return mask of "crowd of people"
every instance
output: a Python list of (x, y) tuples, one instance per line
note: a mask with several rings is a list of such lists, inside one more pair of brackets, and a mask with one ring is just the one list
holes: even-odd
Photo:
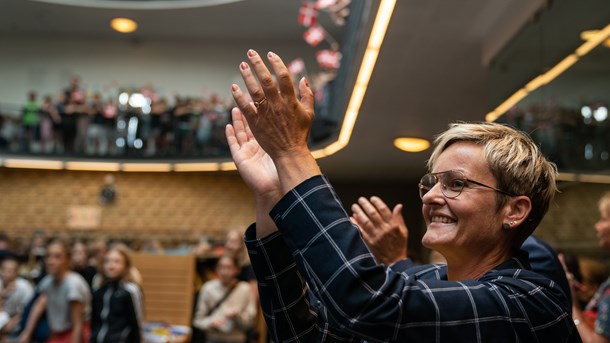
[(74, 76), (70, 85), (54, 100), (49, 94), (41, 98), (36, 92), (30, 92), (25, 103), (22, 107), (20, 119), (0, 115), (0, 150), (24, 153), (51, 154), (62, 154), (86, 156), (125, 156), (150, 157), (179, 156), (216, 156), (228, 153), (223, 132), (229, 119), (228, 107), (225, 100), (215, 93), (205, 97), (175, 97), (172, 104), (165, 98), (157, 96), (151, 85), (135, 90), (124, 90), (115, 96), (104, 99), (100, 93), (89, 93), (81, 84), (80, 78)]
[[(49, 237), (39, 229), (34, 234), (27, 250), (17, 248), (8, 236), (0, 233), (0, 342), (49, 342), (54, 343), (73, 342), (105, 342), (109, 343), (132, 342), (144, 342), (145, 334), (144, 298), (146, 293), (142, 286), (143, 278), (131, 261), (130, 254), (136, 250), (155, 254), (165, 252), (160, 243), (141, 246), (134, 242), (108, 241), (100, 239), (70, 241), (67, 236)], [(198, 270), (197, 284), (193, 285), (197, 292), (193, 310), (192, 342), (253, 343), (259, 335), (254, 326), (258, 311), (257, 290), (241, 234), (237, 231), (229, 231), (225, 241), (220, 244), (211, 244), (205, 238), (188, 252), (200, 258), (215, 262), (210, 270)]]

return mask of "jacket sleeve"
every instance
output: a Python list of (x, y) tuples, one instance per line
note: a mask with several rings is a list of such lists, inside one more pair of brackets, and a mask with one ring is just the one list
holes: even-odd
[(346, 342), (353, 341), (352, 337), (330, 327), (328, 320), (324, 317), (325, 311), (320, 302), (309, 292), (308, 287), (297, 268), (296, 264), (279, 232), (274, 233), (262, 239), (255, 239), (255, 226), (251, 225), (246, 232), (246, 243), (258, 284), (259, 294), (262, 311), (268, 328), (268, 332), (274, 342), (296, 341), (301, 342)]

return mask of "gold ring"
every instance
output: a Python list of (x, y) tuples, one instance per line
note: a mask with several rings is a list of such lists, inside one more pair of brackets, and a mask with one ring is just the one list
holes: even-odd
[(261, 99), (263, 100), (258, 101), (254, 101), (254, 104), (257, 109), (264, 103), (268, 100), (265, 98)]

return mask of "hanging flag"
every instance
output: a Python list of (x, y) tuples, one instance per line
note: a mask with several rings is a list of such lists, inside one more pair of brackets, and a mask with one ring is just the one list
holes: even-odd
[(319, 9), (324, 9), (334, 5), (337, 3), (337, 0), (317, 0), (316, 3), (316, 8)]
[(302, 74), (305, 70), (305, 64), (302, 58), (296, 58), (289, 63), (287, 67), (290, 74), (293, 75), (297, 75)]
[(341, 56), (341, 52), (325, 49), (327, 50), (321, 50), (316, 52), (316, 58), (318, 63), (322, 68), (331, 69), (338, 69), (340, 65)]
[(310, 45), (312, 46), (316, 46), (326, 38), (326, 33), (324, 29), (320, 26), (318, 25), (313, 25), (308, 29), (304, 32), (303, 37), (306, 42)]
[(302, 26), (309, 27), (316, 24), (317, 21), (318, 11), (316, 8), (315, 3), (306, 1), (301, 4), (299, 11), (299, 16), (298, 21)]

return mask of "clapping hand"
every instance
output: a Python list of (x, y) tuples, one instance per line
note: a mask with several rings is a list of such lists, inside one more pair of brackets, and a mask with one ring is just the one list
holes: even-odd
[(353, 204), (351, 208), (353, 212), (351, 219), (359, 228), (363, 238), (369, 249), (377, 261), (388, 266), (403, 259), (407, 259), (407, 251), (408, 231), (402, 215), (402, 204), (396, 205), (392, 211), (379, 197), (374, 196), (369, 199), (360, 196), (357, 204)]

